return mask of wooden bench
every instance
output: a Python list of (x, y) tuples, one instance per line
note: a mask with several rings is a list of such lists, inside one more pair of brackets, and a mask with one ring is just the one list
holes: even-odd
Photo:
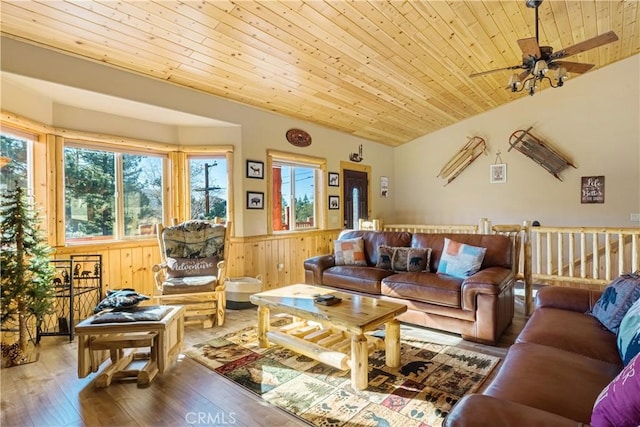
[[(148, 386), (157, 374), (162, 374), (177, 357), (182, 348), (184, 336), (184, 308), (180, 306), (166, 306), (170, 309), (162, 319), (157, 321), (139, 321), (116, 323), (92, 323), (95, 316), (90, 317), (76, 326), (76, 331), (78, 338), (78, 378), (84, 378), (92, 372), (98, 372), (100, 365), (109, 357), (112, 362), (97, 377), (94, 384), (96, 388), (108, 387), (114, 379), (127, 379), (136, 378), (138, 386)], [(146, 364), (141, 369), (129, 369), (133, 362), (146, 360)], [(133, 349), (148, 348), (149, 352), (140, 352)]]

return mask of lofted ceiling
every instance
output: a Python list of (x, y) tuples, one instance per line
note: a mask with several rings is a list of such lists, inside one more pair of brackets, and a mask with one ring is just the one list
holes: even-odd
[[(48, 47), (292, 117), (302, 119), (394, 147), (526, 95), (526, 91), (514, 94), (504, 88), (512, 70), (469, 79), (469, 74), (520, 64), (523, 57), (516, 40), (535, 36), (535, 10), (527, 7), (524, 0), (482, 1), (182, 1), (25, 1), (1, 0), (0, 25), (2, 35)], [(612, 30), (620, 37), (616, 42), (572, 56), (570, 61), (597, 64), (594, 69), (640, 53), (640, 9), (638, 1), (546, 0), (540, 5), (540, 44), (552, 46), (555, 51)]]

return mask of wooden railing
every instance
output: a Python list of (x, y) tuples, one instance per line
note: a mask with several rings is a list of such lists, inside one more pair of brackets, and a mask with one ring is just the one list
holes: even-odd
[(530, 314), (533, 308), (533, 288), (535, 284), (602, 289), (616, 277), (624, 273), (640, 270), (640, 228), (550, 227), (531, 227), (529, 220), (520, 225), (492, 225), (488, 219), (482, 218), (477, 225), (384, 224), (383, 229), (387, 231), (402, 231), (432, 233), (469, 233), (502, 234), (512, 237), (513, 245), (519, 245), (519, 249), (513, 255), (520, 258), (513, 261), (518, 265), (518, 279), (524, 283), (524, 301), (526, 313)]
[(462, 234), (466, 233), (473, 234), (477, 234), (480, 229), (480, 225), (429, 225), (419, 224), (421, 225), (413, 224), (391, 224), (389, 225), (385, 224), (382, 230), (389, 231), (405, 231), (413, 233), (449, 233)]
[(547, 227), (531, 227), (532, 261), (532, 277), (534, 281), (567, 286), (576, 286), (601, 289), (621, 274), (640, 270), (640, 228)]

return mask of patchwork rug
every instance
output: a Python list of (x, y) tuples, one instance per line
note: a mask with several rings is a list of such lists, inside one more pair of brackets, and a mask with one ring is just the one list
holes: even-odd
[[(217, 337), (188, 349), (184, 354), (251, 391), (270, 403), (291, 413), (310, 424), (321, 426), (440, 426), (452, 406), (464, 395), (476, 391), (499, 363), (499, 358), (440, 344), (431, 343), (405, 335), (401, 335), (401, 366), (397, 368), (386, 367), (384, 350), (378, 350), (369, 355), (369, 385), (366, 390), (356, 391), (351, 387), (350, 372), (333, 368), (277, 345), (264, 350), (258, 346), (256, 326)], [(275, 320), (274, 328), (291, 322), (287, 318)], [(383, 337), (384, 331), (374, 333)]]

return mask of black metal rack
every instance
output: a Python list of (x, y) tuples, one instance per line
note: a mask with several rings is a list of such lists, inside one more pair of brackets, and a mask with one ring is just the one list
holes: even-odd
[(74, 328), (77, 323), (93, 315), (93, 309), (100, 301), (102, 297), (102, 255), (71, 255), (69, 259), (57, 259), (49, 261), (55, 266), (54, 280), (56, 295), (54, 306), (54, 313), (45, 317), (43, 322), (37, 333), (37, 343), (42, 336), (68, 336), (71, 342), (74, 338)]

